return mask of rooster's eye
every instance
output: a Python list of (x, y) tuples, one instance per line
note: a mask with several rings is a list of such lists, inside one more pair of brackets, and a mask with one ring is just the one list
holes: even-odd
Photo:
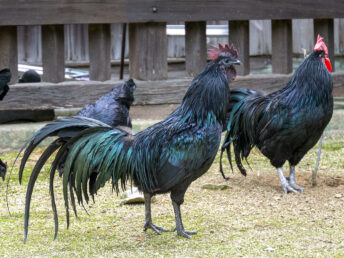
[(223, 59), (222, 62), (222, 64), (227, 65), (231, 64), (230, 63), (230, 60), (228, 59)]

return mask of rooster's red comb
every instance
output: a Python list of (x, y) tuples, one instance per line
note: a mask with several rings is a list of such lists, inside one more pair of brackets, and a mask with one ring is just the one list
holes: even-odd
[(238, 52), (234, 47), (232, 43), (230, 47), (227, 43), (225, 46), (219, 44), (219, 47), (211, 47), (208, 51), (208, 56), (209, 58), (214, 60), (218, 58), (220, 56), (230, 56), (235, 59), (238, 58)]
[(317, 41), (314, 47), (314, 51), (323, 50), (325, 53), (325, 55), (328, 55), (328, 49), (325, 43), (323, 42), (323, 38), (319, 35), (318, 34)]

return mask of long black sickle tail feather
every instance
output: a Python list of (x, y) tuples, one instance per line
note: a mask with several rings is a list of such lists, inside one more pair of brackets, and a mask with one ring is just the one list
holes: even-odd
[(24, 227), (24, 242), (26, 243), (27, 239), (30, 208), (31, 199), (34, 186), (38, 176), (41, 170), (45, 163), (52, 154), (61, 146), (59, 141), (57, 139), (46, 148), (46, 149), (40, 157), (35, 166), (31, 174), (26, 194), (25, 212)]
[[(70, 140), (61, 148), (61, 152), (59, 152), (54, 161), (54, 164), (56, 160), (57, 165), (66, 152), (66, 151), (69, 152), (69, 147), (77, 141), (84, 136), (88, 134), (92, 134), (94, 132), (104, 131), (111, 130), (111, 127), (105, 126), (107, 127), (92, 127), (84, 130)], [(67, 228), (69, 228), (70, 222), (68, 195), (68, 191), (65, 188), (63, 192), (65, 200), (66, 218), (67, 224)], [(75, 201), (74, 196), (71, 199), (72, 206), (74, 211), (76, 211)], [(71, 177), (72, 173), (71, 172), (68, 176), (67, 181), (68, 186), (71, 182)], [(82, 201), (80, 201), (79, 196), (78, 198), (78, 202), (82, 204), (83, 207)], [(69, 168), (67, 167), (64, 168), (64, 173)], [(65, 175), (63, 175), (63, 179), (65, 182), (66, 178)], [(76, 187), (74, 185), (73, 187), (68, 189), (72, 190)], [(76, 192), (78, 197), (78, 192), (76, 190)], [(74, 193), (70, 193), (71, 196)]]
[[(55, 232), (54, 236), (54, 240), (56, 239), (58, 232), (58, 216), (57, 212), (55, 199), (54, 192), (54, 181), (55, 173), (57, 169), (57, 167), (62, 157), (63, 157), (68, 146), (65, 146), (61, 147), (56, 155), (51, 167), (50, 171), (50, 175), (49, 190), (50, 192), (52, 209), (54, 214)], [(68, 227), (68, 222), (67, 225)]]
[[(35, 182), (40, 171), (43, 166), (49, 157), (59, 148), (60, 148), (56, 156), (51, 168), (50, 175), (50, 184), (49, 186), (51, 199), (52, 209), (54, 214), (55, 228), (55, 232), (54, 239), (56, 239), (58, 231), (58, 219), (56, 206), (54, 194), (54, 177), (56, 169), (61, 159), (64, 155), (70, 145), (74, 143), (79, 137), (83, 135), (83, 131), (66, 143), (60, 141), (60, 139), (55, 140), (52, 144), (50, 144), (41, 156), (35, 166), (30, 177), (26, 198), (25, 212), (24, 233), (24, 242), (27, 242), (28, 228), (30, 206), (31, 198)], [(71, 201), (74, 212), (77, 217), (76, 209), (75, 200), (72, 192), (73, 190), (70, 186), (71, 196)], [(92, 127), (84, 130), (89, 133), (93, 131), (98, 130), (99, 132), (99, 127), (95, 128)], [(69, 212), (67, 218), (67, 229), (69, 226)], [(100, 127), (109, 131), (109, 126), (105, 127)], [(63, 145), (61, 148), (61, 143)]]
[[(62, 134), (64, 138), (59, 138), (51, 143), (46, 149), (40, 157), (31, 173), (26, 195), (24, 230), (24, 242), (28, 241), (27, 240), (29, 219), (31, 198), (34, 186), (40, 171), (48, 159), (56, 150), (60, 148), (51, 167), (50, 174), (50, 186), (49, 184), (52, 208), (54, 214), (55, 226), (55, 234), (54, 239), (56, 238), (58, 230), (58, 220), (54, 192), (54, 178), (56, 169), (61, 159), (68, 151), (68, 147), (78, 139), (78, 133), (82, 135), (82, 130), (91, 131), (95, 127), (107, 130), (112, 129), (109, 126), (99, 121), (93, 119), (77, 117), (70, 117), (57, 120), (45, 126), (30, 138), (24, 145), (17, 156), (16, 160), (14, 161), (12, 169), (21, 152), (26, 148), (19, 172), (19, 180), (21, 184), (23, 171), (27, 160), (31, 153), (40, 142), (50, 136)], [(75, 202), (72, 185), (70, 186), (71, 196), (71, 201), (75, 215), (77, 216)], [(69, 219), (67, 216), (67, 228), (69, 225)], [(71, 140), (67, 140), (74, 136)]]
[[(142, 189), (154, 189), (156, 188), (153, 176), (146, 174), (144, 168), (138, 168), (136, 160), (144, 154), (134, 152), (134, 137), (128, 132), (119, 128), (113, 129), (105, 124), (95, 123), (91, 119), (82, 118), (82, 127), (79, 123), (80, 117), (71, 117), (62, 127), (61, 120), (54, 121), (55, 129), (51, 128), (51, 124), (48, 125), (51, 129), (49, 133), (44, 133), (45, 137), (53, 135), (63, 136), (63, 139), (59, 138), (48, 147), (41, 156), (35, 166), (30, 177), (27, 193), (25, 216), (24, 231), (25, 241), (27, 240), (29, 220), (30, 203), (35, 181), (41, 169), (51, 155), (58, 149), (57, 153), (51, 167), (50, 174), (49, 188), (50, 192), (52, 209), (54, 214), (55, 230), (54, 240), (57, 236), (58, 230), (58, 218), (55, 200), (54, 189), (54, 179), (56, 171), (63, 157), (67, 157), (62, 175), (63, 189), (63, 195), (65, 204), (67, 228), (69, 227), (70, 221), (69, 207), (70, 202), (76, 216), (76, 201), (83, 206), (83, 201), (89, 202), (89, 195), (92, 196), (111, 179), (117, 193), (120, 187), (124, 188), (126, 183), (130, 180), (132, 184), (133, 178), (138, 177), (142, 185)], [(135, 172), (140, 170), (140, 174)]]
[(229, 107), (230, 117), (228, 121), (227, 127), (227, 131), (221, 148), (220, 159), (220, 171), (224, 179), (227, 180), (229, 178), (224, 175), (222, 162), (223, 152), (226, 151), (228, 160), (229, 160), (230, 166), (233, 172), (233, 168), (231, 158), (231, 144), (235, 145), (234, 146), (234, 151), (235, 161), (241, 173), (246, 177), (246, 170), (242, 164), (240, 155), (242, 146), (241, 147), (237, 140), (241, 133), (240, 124), (241, 115), (242, 116), (244, 104), (248, 97), (255, 95), (260, 95), (262, 94), (255, 91), (245, 89), (239, 89), (241, 88), (231, 90), (230, 95)]
[(25, 151), (21, 161), (19, 172), (19, 182), (21, 183), (23, 171), (27, 160), (31, 154), (34, 149), (45, 139), (50, 136), (58, 136), (61, 138), (66, 138), (66, 140), (76, 135), (84, 129), (91, 127), (97, 126), (101, 126), (110, 127), (100, 121), (94, 119), (82, 117), (68, 117), (66, 118), (58, 119), (46, 125), (33, 135), (24, 145), (19, 152), (15, 160), (16, 161), (23, 150), (25, 149)]
[(221, 174), (226, 181), (230, 180), (230, 178), (225, 176), (223, 169), (222, 160), (223, 156), (223, 152), (226, 151), (227, 151), (227, 155), (230, 165), (232, 171), (233, 171), (232, 160), (231, 162), (230, 151), (230, 144), (227, 139), (227, 138), (229, 135), (229, 133), (227, 131), (224, 142), (221, 148), (220, 157), (220, 170)]
[(55, 240), (57, 236), (58, 232), (58, 217), (56, 205), (54, 193), (54, 178), (57, 165), (56, 158), (55, 159), (52, 165), (50, 173), (49, 190), (51, 198), (51, 202), (52, 208), (54, 215), (55, 230), (54, 239)]
[(11, 215), (9, 207), (8, 194), (10, 181), (12, 172), (16, 162), (23, 151), (24, 151), (19, 170), (19, 182), (21, 185), (22, 177), (25, 165), (29, 157), (36, 147), (45, 139), (51, 136), (59, 136), (61, 141), (63, 138), (65, 142), (70, 138), (74, 136), (80, 131), (87, 128), (97, 126), (103, 126), (110, 127), (102, 122), (94, 119), (82, 117), (66, 117), (54, 121), (46, 125), (34, 134), (22, 147), (19, 151), (13, 163), (8, 177), (6, 189), (6, 198), (7, 208), (10, 215)]
[(226, 181), (230, 180), (230, 178), (225, 176), (223, 169), (222, 163), (222, 159), (224, 150), (221, 149), (220, 158), (220, 170), (221, 174)]

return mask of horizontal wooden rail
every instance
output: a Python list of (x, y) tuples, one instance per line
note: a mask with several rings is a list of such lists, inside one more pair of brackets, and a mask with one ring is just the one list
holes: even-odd
[(282, 19), (303, 18), (339, 18), (344, 17), (344, 1), (332, 0), (322, 1), (324, 0), (274, 0), (276, 1), (263, 0), (258, 2), (255, 0), (239, 1), (235, 0), (177, 0), (173, 1), (167, 0), (106, 0), (100, 1), (78, 0), (71, 1), (59, 0), (37, 0), (33, 1), (11, 0), (3, 0), (0, 5), (0, 25), (27, 25), (50, 24), (114, 23), (161, 22), (216, 20)]
[[(87, 82), (66, 82), (54, 84), (50, 83), (25, 84), (13, 85), (5, 99), (0, 102), (0, 110), (21, 109), (47, 109), (65, 107), (63, 108), (81, 107), (92, 102), (113, 88), (123, 83), (119, 81), (109, 81), (101, 82), (89, 81)], [(174, 79), (176, 80), (152, 81), (147, 82), (143, 81), (136, 81), (137, 87), (135, 94), (135, 105), (177, 104), (181, 102), (186, 90), (192, 79)], [(292, 75), (279, 75), (258, 75), (240, 76), (229, 86), (232, 88), (248, 88), (267, 92), (271, 92), (279, 89), (286, 85)], [(333, 72), (334, 91), (334, 95), (344, 97), (344, 72)]]

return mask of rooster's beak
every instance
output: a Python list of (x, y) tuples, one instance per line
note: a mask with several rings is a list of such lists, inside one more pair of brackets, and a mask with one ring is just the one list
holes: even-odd
[(232, 62), (234, 63), (232, 64), (237, 65), (242, 65), (242, 64), (240, 60), (236, 60)]

